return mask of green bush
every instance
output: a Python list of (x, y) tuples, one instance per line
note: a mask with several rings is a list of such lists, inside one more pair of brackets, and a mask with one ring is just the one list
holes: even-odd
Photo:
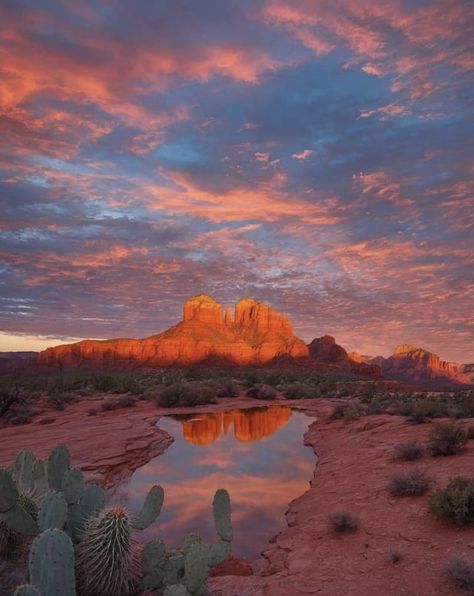
[(433, 514), (442, 519), (448, 520), (459, 526), (467, 525), (474, 521), (474, 478), (468, 478), (461, 476), (457, 476), (450, 479), (448, 485), (444, 488), (435, 490), (431, 496), (429, 505)]
[(279, 386), (281, 392), (285, 398), (290, 399), (304, 399), (314, 397), (315, 392), (312, 387), (302, 382), (297, 381), (287, 384)]
[(236, 397), (240, 395), (240, 386), (236, 383), (232, 381), (227, 381), (220, 386), (217, 390), (217, 397)]
[(430, 432), (430, 449), (433, 456), (444, 456), (456, 454), (463, 448), (467, 441), (467, 433), (464, 427), (460, 424), (452, 422), (448, 422), (444, 423), (438, 423), (433, 426)]
[(188, 383), (179, 382), (168, 386), (162, 389), (155, 400), (158, 405), (163, 407), (184, 406), (188, 407), (192, 406), (209, 404), (217, 402), (215, 387), (207, 384), (198, 382)]
[(246, 392), (246, 396), (253, 398), (267, 400), (272, 400), (276, 398), (279, 392), (273, 387), (264, 384), (260, 384), (249, 388)]
[(331, 420), (342, 419), (346, 422), (351, 422), (357, 420), (360, 416), (359, 412), (354, 406), (347, 404), (337, 404), (333, 409), (332, 413), (330, 417)]

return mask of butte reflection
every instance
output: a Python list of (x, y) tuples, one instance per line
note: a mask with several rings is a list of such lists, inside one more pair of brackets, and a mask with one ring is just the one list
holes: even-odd
[(174, 441), (162, 455), (154, 458), (136, 470), (131, 477), (115, 488), (113, 499), (133, 511), (138, 513), (151, 486), (157, 483), (164, 487), (165, 501), (158, 521), (138, 535), (140, 540), (149, 541), (159, 538), (164, 540), (169, 549), (182, 546), (187, 534), (194, 532), (211, 542), (216, 539), (211, 506), (215, 490), (226, 487), (231, 496), (234, 531), (233, 554), (250, 558), (257, 557), (270, 538), (285, 525), (285, 512), (290, 501), (305, 491), (313, 474), (315, 458), (312, 450), (304, 446), (304, 434), (311, 420), (305, 414), (281, 405), (270, 405), (264, 407), (180, 416), (163, 416), (158, 421), (158, 426), (173, 436)]
[(234, 438), (242, 442), (258, 441), (269, 437), (277, 430), (285, 425), (293, 414), (288, 406), (272, 406), (270, 407), (259, 407), (242, 410), (235, 410), (213, 413), (205, 413), (194, 416), (174, 416), (174, 418), (182, 423), (183, 436), (186, 441), (195, 445), (210, 445), (222, 437), (233, 431)]

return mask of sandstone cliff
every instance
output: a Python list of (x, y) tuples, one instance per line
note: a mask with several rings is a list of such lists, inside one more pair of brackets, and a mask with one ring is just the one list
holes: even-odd
[(308, 357), (308, 349), (304, 342), (294, 335), (291, 324), (285, 316), (263, 303), (247, 298), (236, 303), (234, 317), (229, 307), (224, 311), (223, 307), (212, 298), (202, 293), (187, 301), (183, 308), (183, 320), (175, 326), (162, 333), (141, 339), (86, 340), (77, 343), (49, 348), (39, 354), (38, 363), (47, 365), (82, 366), (127, 366), (134, 365), (155, 366), (188, 365), (215, 358), (219, 358), (239, 365), (252, 364), (263, 364), (281, 356), (288, 356), (296, 359)]
[(310, 357), (318, 362), (335, 365), (337, 368), (373, 377), (381, 377), (381, 371), (378, 365), (374, 363), (366, 363), (361, 359), (352, 358), (343, 347), (337, 344), (335, 338), (329, 335), (325, 335), (319, 338), (315, 338), (308, 346)]
[(468, 385), (474, 383), (474, 377), (468, 365), (459, 364), (442, 360), (439, 356), (427, 350), (407, 344), (401, 344), (395, 348), (393, 355), (388, 358), (376, 357), (371, 362), (380, 366), (383, 374), (387, 378), (404, 382), (419, 383), (424, 385), (429, 384), (436, 386), (446, 386), (460, 384)]

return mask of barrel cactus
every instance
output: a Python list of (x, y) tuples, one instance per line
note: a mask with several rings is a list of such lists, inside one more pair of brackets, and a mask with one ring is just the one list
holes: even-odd
[(81, 541), (78, 547), (77, 568), (82, 591), (91, 596), (127, 596), (134, 593), (138, 581), (139, 571), (136, 548), (132, 534), (132, 529), (128, 514), (122, 507), (114, 507), (103, 510), (87, 521)]

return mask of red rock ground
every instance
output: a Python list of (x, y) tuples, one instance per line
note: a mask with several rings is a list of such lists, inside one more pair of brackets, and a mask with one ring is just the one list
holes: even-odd
[[(429, 424), (411, 425), (399, 417), (371, 416), (349, 424), (327, 420), (333, 406), (328, 400), (307, 400), (304, 405), (309, 415), (316, 417), (305, 436), (305, 442), (316, 450), (319, 458), (309, 490), (290, 504), (287, 514), (288, 526), (272, 541), (261, 560), (254, 562), (254, 575), (246, 576), (229, 575), (210, 578), (209, 587), (214, 596), (296, 596), (307, 594), (370, 596), (439, 596), (461, 594), (444, 578), (443, 567), (446, 559), (453, 554), (474, 558), (474, 527), (458, 529), (434, 519), (427, 509), (427, 496), (394, 498), (387, 491), (387, 482), (392, 474), (403, 469), (422, 468), (434, 477), (436, 486), (444, 486), (452, 474), (474, 475), (474, 441), (461, 454), (445, 458), (424, 458), (416, 462), (395, 462), (391, 456), (393, 444), (414, 439), (426, 442)], [(67, 443), (71, 450), (74, 463), (107, 485), (115, 482), (167, 448), (172, 439), (153, 425), (164, 411), (142, 401), (135, 407), (88, 416), (87, 411), (93, 404), (88, 401), (71, 406), (65, 411), (41, 416), (31, 424), (0, 429), (0, 464), (7, 465), (20, 449), (28, 447), (43, 457), (59, 442)], [(360, 528), (355, 534), (335, 535), (328, 529), (327, 518), (331, 511), (345, 510), (360, 518)], [(206, 406), (192, 411), (218, 410), (258, 403), (244, 398), (223, 401), (217, 406)], [(395, 565), (390, 562), (389, 555), (391, 548), (401, 554), (401, 561)], [(230, 572), (238, 572), (242, 566), (235, 562), (229, 568)], [(50, 424), (40, 424), (39, 419), (55, 418)], [(179, 408), (165, 413), (186, 411)]]

